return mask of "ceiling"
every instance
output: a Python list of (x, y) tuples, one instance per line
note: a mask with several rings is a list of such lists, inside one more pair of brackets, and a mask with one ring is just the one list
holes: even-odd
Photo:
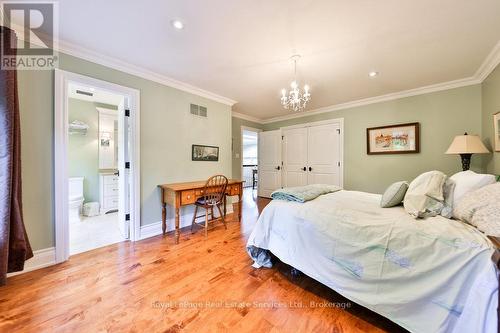
[[(296, 53), (303, 55), (298, 64), (298, 82), (310, 84), (312, 97), (307, 109), (313, 109), (473, 76), (500, 39), (500, 0), (426, 0), (412, 1), (390, 0), (359, 0), (355, 1), (335, 0), (187, 0), (155, 1), (91, 0), (85, 1), (65, 0), (59, 2), (60, 39), (106, 56), (115, 58), (237, 101), (233, 107), (234, 111), (263, 119), (290, 114), (280, 106), (280, 89), (288, 86), (292, 78), (293, 67), (289, 57)], [(171, 24), (171, 19), (181, 19), (185, 24), (184, 30), (174, 30)], [(377, 71), (381, 74), (374, 79), (368, 76), (369, 71)]]

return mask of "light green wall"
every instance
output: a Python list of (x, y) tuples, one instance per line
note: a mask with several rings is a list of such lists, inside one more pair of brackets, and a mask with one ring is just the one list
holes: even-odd
[[(344, 185), (346, 189), (380, 193), (391, 183), (400, 180), (411, 180), (423, 172), (435, 169), (440, 170), (449, 175), (462, 170), (459, 157), (444, 154), (455, 135), (462, 134), (466, 131), (471, 134), (481, 134), (481, 85), (466, 87), (443, 91), (364, 106), (272, 123), (264, 125), (265, 131), (296, 124), (344, 117)], [(376, 155), (366, 155), (366, 128), (409, 122), (419, 122), (421, 126), (421, 154)], [(483, 171), (481, 156), (473, 156), (472, 170)]]
[(492, 153), (484, 157), (486, 171), (489, 173), (500, 175), (500, 152), (495, 152), (494, 142), (493, 137), (494, 133), (493, 114), (500, 112), (500, 66), (497, 67), (482, 84), (482, 120), (483, 136), (485, 140), (485, 143)]
[(117, 106), (91, 102), (70, 98), (68, 102), (68, 112), (69, 122), (76, 120), (82, 121), (87, 124), (89, 128), (86, 135), (78, 134), (69, 136), (68, 149), (68, 173), (69, 177), (84, 177), (84, 194), (85, 202), (99, 202), (99, 152), (98, 144), (99, 116), (96, 107), (100, 107), (117, 110)]
[[(59, 68), (140, 90), (141, 96), (141, 217), (143, 225), (161, 221), (160, 198), (156, 184), (203, 179), (215, 173), (231, 174), (231, 110), (229, 106), (106, 67), (67, 55), (60, 54)], [(54, 112), (53, 89), (53, 71), (18, 71), (18, 80), (22, 136), (23, 182), (23, 194), (25, 223), (32, 246), (35, 250), (54, 246), (54, 198), (53, 177), (54, 173), (53, 150), (53, 122)], [(191, 144), (201, 144), (220, 146), (219, 162), (191, 162)], [(192, 117), (189, 113), (190, 102), (208, 107), (209, 119)], [(173, 214), (170, 208), (169, 217)]]
[(262, 129), (264, 125), (235, 117), (232, 117), (232, 170), (232, 176), (237, 179), (241, 179), (241, 165), (242, 161), (241, 140), (241, 126), (251, 127), (253, 128)]
[(24, 221), (32, 248), (36, 250), (54, 246), (54, 234), (53, 211), (54, 203), (53, 178), (54, 174), (53, 151), (53, 96), (52, 92), (53, 80), (53, 73), (46, 71), (20, 70), (18, 74), (18, 88), (21, 124), (21, 143), (23, 207)]

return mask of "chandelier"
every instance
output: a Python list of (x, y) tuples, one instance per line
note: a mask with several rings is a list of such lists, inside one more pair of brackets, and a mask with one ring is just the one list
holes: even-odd
[(290, 85), (291, 88), (287, 95), (287, 89), (282, 89), (281, 104), (285, 109), (289, 109), (296, 112), (301, 111), (306, 107), (307, 102), (311, 100), (311, 95), (309, 91), (309, 86), (306, 84), (304, 84), (303, 93), (299, 87), (296, 77), (297, 77), (297, 62), (299, 58), (300, 60), (300, 55), (295, 55), (291, 57), (291, 58), (294, 63), (294, 79)]

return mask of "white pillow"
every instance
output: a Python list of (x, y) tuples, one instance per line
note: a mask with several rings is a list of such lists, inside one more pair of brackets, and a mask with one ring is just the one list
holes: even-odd
[(440, 214), (444, 206), (444, 187), (447, 176), (443, 173), (439, 171), (430, 171), (420, 175), (411, 182), (404, 198), (404, 207), (407, 213), (416, 218), (422, 218), (434, 216)]
[(478, 174), (470, 170), (467, 171), (459, 172), (450, 177), (455, 183), (455, 187), (453, 197), (453, 204), (457, 205), (463, 196), (467, 193), (478, 189), (482, 187), (496, 182), (495, 176), (487, 174)]
[(486, 234), (498, 237), (500, 236), (500, 183), (496, 183), (485, 186), (478, 190), (467, 193), (462, 199), (458, 205), (455, 205), (453, 212), (453, 216), (456, 218), (473, 225)]
[(476, 211), (472, 218), (471, 224), (477, 227), (481, 231), (487, 235), (496, 237), (500, 237), (500, 202), (496, 202), (482, 207)]

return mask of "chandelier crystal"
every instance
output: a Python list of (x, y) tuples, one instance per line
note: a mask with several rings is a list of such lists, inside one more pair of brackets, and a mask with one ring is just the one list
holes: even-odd
[(297, 74), (297, 61), (300, 57), (300, 55), (295, 55), (291, 57), (294, 63), (294, 80), (291, 82), (290, 87), (291, 88), (288, 93), (286, 89), (282, 89), (281, 104), (285, 109), (289, 109), (296, 112), (304, 110), (308, 101), (310, 101), (311, 97), (309, 85), (305, 84), (302, 92), (300, 88), (296, 78)]

